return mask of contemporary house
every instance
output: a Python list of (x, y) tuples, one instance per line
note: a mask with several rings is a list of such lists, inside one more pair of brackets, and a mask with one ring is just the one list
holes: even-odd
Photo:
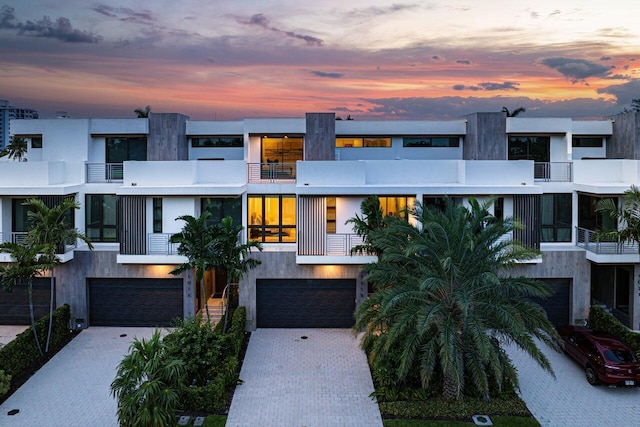
[[(219, 274), (207, 274), (207, 295), (200, 295), (192, 274), (173, 276), (168, 272), (184, 260), (168, 238), (185, 224), (175, 218), (210, 211), (214, 223), (229, 214), (246, 228), (242, 238), (262, 241), (265, 250), (251, 254), (263, 263), (245, 275), (240, 284), (240, 303), (247, 307), (249, 329), (264, 327), (351, 327), (353, 310), (370, 292), (361, 272), (362, 265), (376, 260), (372, 255), (350, 255), (350, 249), (361, 242), (346, 220), (359, 213), (362, 199), (377, 194), (386, 213), (398, 213), (416, 201), (438, 206), (446, 195), (464, 205), (470, 197), (497, 197), (494, 215), (515, 217), (525, 226), (510, 236), (542, 251), (540, 258), (517, 267), (515, 271), (550, 283), (555, 296), (542, 302), (551, 320), (557, 324), (582, 322), (592, 303), (603, 304), (631, 328), (640, 328), (640, 295), (634, 290), (640, 281), (640, 262), (637, 245), (597, 241), (593, 231), (610, 220), (595, 212), (594, 206), (602, 197), (617, 200), (630, 185), (640, 183), (640, 113), (627, 113), (608, 120), (580, 121), (567, 118), (512, 118), (503, 113), (475, 113), (454, 121), (340, 121), (331, 113), (307, 113), (304, 118), (249, 118), (237, 121), (193, 121), (181, 114), (151, 114), (148, 119), (45, 119), (12, 121), (12, 133), (29, 139), (28, 162), (0, 162), (0, 236), (3, 241), (20, 239), (28, 227), (23, 201), (34, 196), (51, 205), (69, 196), (83, 205), (74, 215), (73, 225), (93, 240), (94, 252), (81, 245), (65, 247), (64, 263), (56, 269), (56, 304), (70, 303), (76, 328), (97, 325), (167, 325), (173, 318), (193, 316), (211, 296), (220, 296), (226, 283)], [(0, 293), (0, 323), (15, 323), (25, 309), (25, 295)], [(36, 287), (37, 301), (47, 300), (48, 280)], [(0, 263), (9, 261), (7, 255), (0, 254)]]

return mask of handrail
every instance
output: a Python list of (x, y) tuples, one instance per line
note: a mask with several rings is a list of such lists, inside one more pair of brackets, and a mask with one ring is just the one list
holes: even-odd
[(248, 182), (255, 183), (291, 182), (296, 182), (296, 163), (292, 162), (276, 163), (270, 162), (268, 163), (247, 163)]
[(534, 162), (534, 181), (557, 182), (572, 182), (572, 162)]
[(584, 248), (585, 250), (599, 254), (609, 254), (613, 255), (628, 254), (638, 255), (638, 243), (633, 241), (605, 240), (599, 238), (596, 231), (587, 229), (580, 227), (576, 227), (576, 246)]
[(123, 182), (123, 163), (86, 163), (86, 169), (87, 183), (113, 183), (111, 182), (119, 183)]

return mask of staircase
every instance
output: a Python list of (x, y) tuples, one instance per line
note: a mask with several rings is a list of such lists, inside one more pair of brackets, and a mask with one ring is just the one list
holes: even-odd
[[(211, 322), (216, 323), (223, 319), (225, 311), (225, 300), (222, 298), (209, 298), (207, 302), (207, 306)], [(203, 318), (206, 318), (206, 312), (203, 310), (202, 314)]]

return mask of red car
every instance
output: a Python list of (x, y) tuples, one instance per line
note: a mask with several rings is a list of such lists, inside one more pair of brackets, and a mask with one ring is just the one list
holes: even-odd
[(608, 385), (633, 386), (640, 386), (640, 365), (631, 349), (610, 335), (593, 331), (585, 327), (579, 326), (565, 326), (556, 328), (564, 343), (564, 351), (585, 368), (586, 377), (589, 384), (596, 385), (603, 383)]

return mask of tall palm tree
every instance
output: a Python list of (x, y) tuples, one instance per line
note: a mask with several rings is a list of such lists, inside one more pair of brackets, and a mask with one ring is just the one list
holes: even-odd
[(168, 426), (175, 425), (175, 412), (179, 399), (179, 389), (186, 372), (185, 364), (182, 360), (172, 357), (162, 339), (157, 329), (149, 339), (135, 339), (130, 347), (129, 352), (120, 363), (118, 367), (116, 377), (111, 385), (111, 392), (117, 400), (117, 414), (120, 425), (124, 427), (145, 426)]
[[(35, 324), (32, 287), (33, 287), (33, 278), (41, 275), (44, 271), (48, 270), (53, 261), (48, 257), (46, 245), (37, 244), (5, 242), (0, 245), (0, 252), (8, 253), (11, 257), (13, 261), (7, 266), (0, 266), (0, 282), (7, 293), (12, 291), (14, 285), (26, 285), (27, 289), (31, 324), (37, 348), (40, 354), (44, 355), (36, 329)], [(48, 323), (52, 323), (51, 316)]]
[(211, 216), (210, 211), (204, 211), (198, 219), (190, 215), (184, 215), (175, 219), (185, 221), (185, 223), (181, 231), (171, 236), (170, 242), (179, 244), (177, 251), (179, 255), (187, 257), (188, 261), (174, 268), (170, 273), (174, 275), (178, 275), (188, 271), (195, 270), (195, 276), (196, 286), (200, 286), (201, 297), (201, 301), (200, 305), (204, 304), (207, 321), (210, 321), (208, 306), (206, 302), (206, 291), (204, 283), (204, 275), (206, 271), (214, 269), (215, 266), (211, 257), (210, 248), (214, 240), (213, 228), (207, 225), (207, 218)]
[(614, 230), (600, 230), (597, 235), (598, 239), (613, 240), (621, 242), (630, 242), (638, 244), (638, 250), (640, 255), (640, 188), (634, 185), (623, 193), (623, 202), (622, 206), (618, 207), (613, 199), (609, 198), (600, 200), (596, 205), (595, 211), (602, 213), (607, 214), (618, 223), (618, 227)]
[[(64, 253), (65, 243), (83, 240), (92, 251), (94, 247), (88, 237), (71, 226), (67, 218), (68, 213), (73, 215), (73, 210), (80, 208), (80, 203), (73, 199), (67, 198), (57, 205), (50, 208), (40, 199), (29, 199), (22, 204), (28, 207), (28, 217), (31, 227), (25, 239), (30, 243), (44, 245), (47, 252), (47, 259), (51, 261), (48, 269), (50, 273), (50, 307), (49, 314), (51, 319), (54, 308), (54, 285), (55, 279), (54, 270), (59, 261), (55, 254)], [(46, 353), (49, 349), (52, 327), (52, 322), (49, 322), (49, 328), (45, 348)]]
[[(227, 278), (227, 285), (234, 283), (238, 283), (242, 277), (247, 271), (260, 265), (260, 261), (249, 257), (251, 250), (256, 249), (262, 252), (262, 244), (254, 240), (250, 240), (246, 243), (240, 243), (239, 236), (244, 228), (241, 224), (233, 225), (233, 219), (230, 215), (221, 220), (221, 223), (213, 227), (213, 231), (214, 239), (210, 248), (210, 252), (215, 268), (225, 273)], [(225, 314), (225, 322), (223, 328), (223, 333), (226, 332), (229, 308), (228, 305)]]
[(362, 254), (367, 253), (380, 255), (380, 249), (373, 246), (370, 235), (375, 230), (385, 226), (383, 213), (378, 196), (374, 195), (366, 198), (362, 201), (360, 205), (362, 216), (356, 214), (354, 218), (347, 219), (346, 224), (353, 224), (353, 229), (356, 234), (363, 238), (363, 244), (354, 246), (351, 250), (351, 254)]
[(11, 159), (21, 162), (22, 161), (26, 161), (27, 147), (27, 142), (25, 138), (19, 137), (14, 136), (9, 143), (1, 153), (0, 151), (0, 157), (4, 157), (6, 156)]
[(142, 108), (138, 108), (134, 110), (134, 112), (137, 116), (137, 118), (148, 118), (151, 111), (151, 108), (148, 104), (144, 109)]
[(378, 285), (378, 291), (370, 296), (356, 311), (356, 329), (366, 329), (361, 343), (370, 356), (374, 365), (396, 358), (395, 380), (402, 382), (419, 371), (422, 387), (430, 387), (435, 380), (440, 381), (443, 398), (462, 399), (465, 382), (470, 382), (485, 399), (489, 399), (492, 384), (500, 389), (505, 384), (518, 385), (516, 371), (502, 346), (505, 342), (514, 343), (529, 354), (546, 370), (553, 374), (549, 361), (536, 345), (536, 338), (556, 349), (560, 349), (558, 336), (543, 309), (528, 298), (550, 296), (550, 291), (546, 284), (527, 278), (507, 275), (509, 267), (520, 261), (533, 258), (537, 254), (513, 241), (505, 241), (500, 238), (515, 228), (512, 219), (489, 219), (489, 204), (479, 204), (472, 199), (472, 210), (455, 206), (449, 198), (445, 204), (445, 210), (425, 209), (418, 203), (411, 212), (418, 222), (417, 227), (399, 218), (388, 218), (388, 226), (372, 232), (372, 244), (382, 249), (378, 262), (366, 266), (367, 279)]
[(506, 113), (507, 117), (516, 117), (522, 113), (526, 112), (526, 108), (523, 107), (519, 107), (511, 111), (506, 107), (503, 107), (501, 111)]

